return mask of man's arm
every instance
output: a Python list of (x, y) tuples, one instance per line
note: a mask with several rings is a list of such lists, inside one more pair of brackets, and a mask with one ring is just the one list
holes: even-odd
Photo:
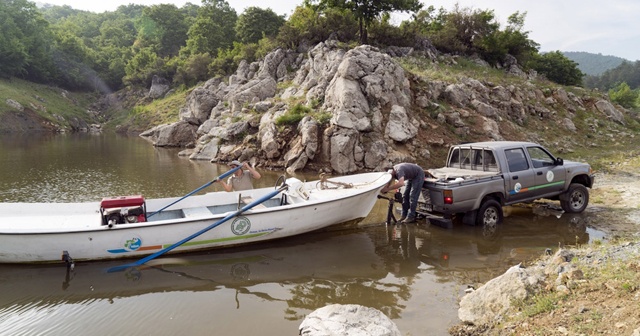
[(251, 175), (254, 179), (259, 179), (261, 178), (261, 174), (252, 167), (246, 162), (244, 162), (243, 167), (243, 168), (247, 168)]
[(221, 184), (225, 191), (230, 192), (232, 191), (232, 185), (228, 184), (223, 180), (222, 179), (218, 181)]
[(381, 189), (381, 192), (384, 193), (388, 192), (388, 191), (397, 189), (403, 186), (405, 181), (404, 177), (401, 177), (397, 182), (389, 186), (386, 186)]

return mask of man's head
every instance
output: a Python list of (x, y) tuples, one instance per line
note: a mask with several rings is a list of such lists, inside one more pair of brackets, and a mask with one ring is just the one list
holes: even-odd
[(238, 167), (243, 165), (242, 164), (241, 162), (237, 160), (234, 160), (229, 163), (229, 166), (232, 168)]
[(395, 178), (396, 176), (396, 172), (393, 167), (394, 166), (389, 166), (384, 169)]

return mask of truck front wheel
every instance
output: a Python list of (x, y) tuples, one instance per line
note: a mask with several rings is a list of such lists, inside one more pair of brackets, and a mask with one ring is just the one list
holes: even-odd
[(503, 219), (503, 214), (502, 207), (500, 203), (494, 199), (488, 199), (482, 203), (478, 211), (476, 220), (476, 224), (483, 227), (483, 229), (489, 230), (493, 230), (497, 229), (497, 226), (501, 224)]
[(583, 184), (574, 183), (570, 185), (568, 190), (564, 194), (560, 196), (560, 203), (563, 210), (568, 213), (579, 213), (585, 210), (588, 204), (589, 200), (589, 194), (587, 189)]

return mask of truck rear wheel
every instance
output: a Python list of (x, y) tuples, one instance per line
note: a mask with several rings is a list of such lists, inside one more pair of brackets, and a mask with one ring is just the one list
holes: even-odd
[(497, 226), (501, 224), (503, 219), (503, 214), (502, 207), (500, 203), (494, 199), (488, 199), (482, 203), (479, 209), (477, 214), (476, 223), (478, 226), (482, 226), (483, 230), (489, 230), (487, 231), (497, 230)]
[(574, 183), (569, 186), (569, 188), (564, 194), (560, 196), (560, 203), (563, 210), (568, 213), (579, 213), (585, 210), (588, 204), (589, 200), (589, 194), (587, 188), (583, 185), (578, 183)]

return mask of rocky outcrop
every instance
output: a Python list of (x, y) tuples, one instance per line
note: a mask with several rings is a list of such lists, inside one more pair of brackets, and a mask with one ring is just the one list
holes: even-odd
[(7, 99), (5, 102), (8, 106), (21, 112), (24, 111), (24, 106), (18, 102), (12, 99)]
[(599, 111), (603, 113), (609, 118), (618, 123), (624, 125), (624, 117), (622, 113), (623, 112), (618, 111), (611, 103), (611, 102), (604, 100), (600, 100), (595, 103), (595, 105), (598, 110)]
[(152, 83), (148, 95), (150, 98), (155, 99), (162, 97), (170, 90), (170, 82), (166, 79), (156, 75), (152, 76)]
[(198, 127), (185, 121), (181, 121), (171, 125), (161, 125), (156, 127), (141, 134), (142, 137), (154, 139), (153, 145), (159, 147), (165, 147), (169, 146), (174, 147), (192, 147), (195, 139), (195, 134)]
[[(180, 122), (142, 133), (157, 146), (194, 147), (189, 153), (191, 159), (218, 161), (237, 159), (241, 156), (252, 156), (259, 166), (286, 170), (290, 173), (303, 169), (326, 169), (341, 174), (365, 170), (379, 170), (390, 164), (402, 161), (420, 162), (426, 160), (433, 150), (445, 147), (461, 138), (469, 140), (539, 140), (526, 126), (533, 120), (556, 124), (573, 133), (596, 132), (603, 124), (597, 120), (587, 121), (589, 129), (573, 120), (577, 112), (592, 109), (618, 124), (624, 124), (624, 114), (607, 100), (591, 98), (584, 90), (576, 89), (569, 92), (562, 88), (539, 89), (531, 82), (535, 74), (521, 72), (514, 58), (508, 58), (503, 68), (514, 80), (496, 84), (483, 79), (459, 76), (451, 80), (434, 79), (420, 74), (407, 74), (398, 61), (391, 56), (404, 57), (406, 63), (415, 62), (413, 48), (390, 48), (384, 51), (365, 44), (346, 51), (337, 41), (329, 40), (310, 48), (304, 53), (278, 49), (268, 54), (263, 60), (251, 63), (241, 62), (236, 72), (225, 81), (217, 77), (192, 90), (180, 112)], [(440, 66), (456, 62), (454, 57), (442, 56), (428, 48), (420, 52), (428, 57), (422, 59)], [(287, 124), (295, 111), (303, 110), (300, 123)]]

